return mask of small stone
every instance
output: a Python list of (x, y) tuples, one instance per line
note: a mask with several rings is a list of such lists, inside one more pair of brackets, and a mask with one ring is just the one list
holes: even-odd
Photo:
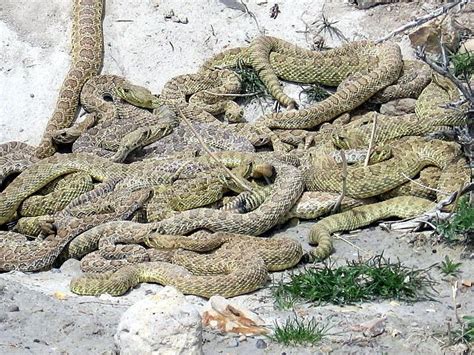
[(259, 349), (266, 349), (267, 347), (267, 343), (262, 339), (258, 339), (256, 343), (256, 348)]
[(465, 42), (461, 44), (459, 51), (459, 53), (474, 52), (474, 38), (472, 38), (465, 41)]
[(1, 313), (0, 314), (0, 323), (7, 321), (8, 317), (7, 313), (3, 312)]
[(30, 95), (30, 98), (34, 98), (35, 96), (32, 92)]
[(453, 16), (449, 15), (430, 22), (418, 28), (408, 36), (413, 48), (422, 47), (428, 53), (437, 55), (442, 53), (442, 49), (440, 45), (440, 42), (451, 51), (455, 51), (458, 49), (460, 37), (460, 32), (457, 24)]
[(66, 277), (74, 277), (79, 276), (82, 272), (80, 268), (80, 261), (76, 259), (67, 259), (61, 266), (59, 270), (59, 272), (63, 273)]
[(16, 305), (10, 305), (7, 309), (8, 312), (18, 312), (20, 310), (18, 306)]
[(240, 344), (239, 340), (235, 338), (232, 338), (228, 339), (227, 343), (228, 343), (227, 347), (232, 348), (238, 347)]
[(391, 2), (387, 0), (386, 1), (380, 0), (356, 0), (355, 3), (358, 9), (368, 9), (368, 8), (383, 4)]

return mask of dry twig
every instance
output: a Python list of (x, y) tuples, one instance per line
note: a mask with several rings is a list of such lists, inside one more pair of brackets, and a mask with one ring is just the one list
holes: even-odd
[(428, 21), (447, 13), (450, 10), (458, 5), (463, 6), (467, 4), (470, 0), (459, 0), (441, 7), (430, 13), (426, 15), (420, 17), (402, 26), (391, 32), (387, 35), (377, 40), (376, 43), (380, 43), (385, 41), (408, 29), (418, 26), (427, 22)]
[(261, 35), (265, 35), (265, 31), (264, 29), (262, 30), (257, 19), (255, 14), (248, 9), (248, 7), (243, 0), (240, 0), (240, 2), (245, 9), (245, 13), (249, 15), (254, 21), (256, 24), (258, 30)]
[(374, 140), (375, 136), (376, 127), (377, 123), (377, 116), (375, 113), (373, 116), (373, 125), (370, 138), (367, 154), (364, 162), (364, 166), (368, 166), (370, 158), (371, 152), (372, 154)]

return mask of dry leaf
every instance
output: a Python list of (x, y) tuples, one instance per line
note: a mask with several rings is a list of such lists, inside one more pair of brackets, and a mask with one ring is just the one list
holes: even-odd
[(64, 293), (60, 291), (57, 291), (53, 293), (53, 297), (59, 300), (64, 300), (68, 298), (68, 296)]

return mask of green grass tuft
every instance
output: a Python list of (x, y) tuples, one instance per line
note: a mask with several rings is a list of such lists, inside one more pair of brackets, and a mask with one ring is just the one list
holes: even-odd
[(474, 242), (474, 206), (470, 206), (467, 196), (460, 199), (456, 209), (456, 213), (446, 220), (436, 223), (436, 231), (441, 237), (444, 242), (451, 243), (470, 243)]
[(265, 85), (261, 80), (253, 68), (244, 65), (240, 63), (235, 67), (231, 68), (234, 72), (240, 76), (241, 80), (241, 86), (242, 94), (247, 95), (254, 95), (249, 98), (257, 97), (261, 97), (270, 96)]
[(289, 281), (280, 283), (273, 288), (273, 294), (276, 306), (280, 308), (288, 308), (299, 302), (313, 302), (318, 305), (328, 303), (340, 305), (379, 299), (395, 299), (412, 302), (424, 299), (432, 299), (432, 291), (435, 283), (427, 273), (431, 267), (427, 269), (415, 269), (404, 266), (399, 262), (393, 263), (381, 255), (377, 255), (365, 261), (360, 259), (355, 261), (347, 261), (346, 265), (335, 268), (325, 263), (321, 269), (308, 268), (301, 272), (292, 275)]
[(453, 275), (454, 276), (458, 275), (460, 272), (460, 268), (462, 265), (462, 263), (456, 263), (447, 256), (445, 256), (445, 260), (442, 262), (440, 267), (443, 274), (447, 276)]
[(331, 94), (326, 90), (322, 87), (318, 85), (312, 85), (302, 90), (300, 94), (305, 94), (309, 102), (319, 102), (329, 97)]
[(469, 345), (474, 343), (474, 316), (466, 316), (468, 315), (462, 317), (461, 325), (453, 329), (448, 330), (449, 343), (447, 344), (452, 345), (462, 343)]
[(268, 337), (274, 341), (286, 345), (313, 345), (319, 342), (327, 333), (329, 329), (328, 325), (320, 324), (313, 318), (311, 320), (307, 321), (295, 317), (293, 318), (288, 318), (282, 326), (275, 321), (274, 333)]
[(474, 73), (474, 54), (471, 52), (467, 52), (463, 53), (459, 53), (451, 55), (450, 59), (454, 69), (454, 75), (458, 77), (462, 75), (469, 79)]

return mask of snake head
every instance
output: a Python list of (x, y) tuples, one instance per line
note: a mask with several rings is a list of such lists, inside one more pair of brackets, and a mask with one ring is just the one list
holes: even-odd
[(373, 151), (371, 152), (369, 161), (371, 165), (372, 164), (378, 163), (389, 159), (392, 157), (392, 150), (390, 146), (388, 145), (384, 145), (382, 146), (375, 147)]
[(149, 109), (153, 109), (159, 106), (157, 102), (158, 98), (154, 95), (147, 89), (143, 87), (135, 85), (129, 84), (125, 84), (127, 85), (115, 87), (115, 91), (116, 95), (125, 101), (135, 106)]
[(336, 148), (346, 150), (351, 148), (350, 140), (345, 136), (339, 133), (332, 133), (331, 135), (331, 139), (333, 143), (333, 144)]

